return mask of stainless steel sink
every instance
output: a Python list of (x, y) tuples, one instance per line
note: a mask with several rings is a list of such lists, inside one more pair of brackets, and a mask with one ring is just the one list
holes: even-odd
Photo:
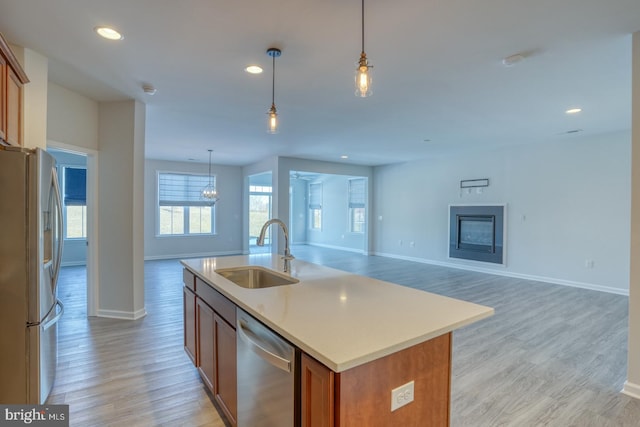
[(252, 289), (273, 287), (277, 286), (294, 284), (300, 282), (297, 279), (287, 276), (266, 268), (258, 266), (248, 266), (244, 267), (239, 267), (214, 270), (217, 273), (239, 286)]

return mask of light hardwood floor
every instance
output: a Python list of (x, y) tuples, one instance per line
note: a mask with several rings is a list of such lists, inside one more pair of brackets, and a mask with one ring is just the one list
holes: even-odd
[[(623, 296), (378, 257), (369, 257), (342, 251), (296, 246), (292, 251), (297, 258), (396, 283), (494, 307), (495, 316), (454, 332), (451, 426), (598, 426), (640, 426), (640, 402), (619, 393), (626, 376), (628, 299)], [(71, 426), (225, 426), (182, 347), (182, 319), (181, 266), (177, 260), (145, 262), (145, 299), (148, 316), (135, 322), (86, 317), (85, 269), (81, 267), (64, 268), (61, 274), (60, 292), (66, 311), (60, 323), (58, 376), (49, 402), (70, 404)]]

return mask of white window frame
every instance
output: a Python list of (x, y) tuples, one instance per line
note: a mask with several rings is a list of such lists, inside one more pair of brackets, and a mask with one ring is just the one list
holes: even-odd
[[(308, 224), (309, 230), (316, 231), (322, 231), (323, 219), (322, 205), (323, 197), (323, 185), (321, 181), (317, 183), (309, 183), (309, 205), (308, 203), (309, 220)], [(318, 227), (313, 226), (315, 225), (314, 219), (315, 211), (319, 211), (320, 215), (320, 223)], [(312, 191), (312, 186), (319, 186), (319, 198), (314, 199)]]
[[(195, 176), (201, 178), (206, 178), (207, 183), (209, 179), (209, 175), (205, 174), (192, 173), (179, 171), (157, 171), (156, 176), (156, 200), (155, 204), (156, 218), (155, 235), (159, 238), (188, 237), (216, 236), (216, 224), (217, 210), (215, 204), (211, 206), (204, 202), (194, 202), (193, 206), (188, 204), (182, 205), (172, 205), (184, 208), (183, 215), (183, 233), (175, 233), (169, 234), (165, 233), (161, 233), (160, 226), (160, 219), (161, 215), (160, 211), (163, 206), (171, 206), (169, 205), (161, 205), (160, 194), (160, 179), (162, 175)], [(190, 207), (205, 207), (207, 206), (211, 207), (211, 232), (203, 233), (193, 233), (189, 232), (189, 211)], [(217, 186), (217, 176), (212, 174), (211, 177), (214, 187)], [(202, 188), (206, 185), (205, 183)]]
[(67, 216), (67, 206), (64, 202), (64, 197), (66, 184), (64, 175), (64, 171), (66, 168), (81, 169), (87, 170), (86, 165), (64, 164), (58, 164), (56, 165), (59, 183), (60, 185), (62, 201), (63, 231), (63, 239), (70, 241), (80, 241), (87, 240), (88, 228), (87, 207), (86, 200), (85, 202), (83, 216), (84, 214), (84, 222), (83, 226), (84, 236), (80, 237), (67, 237), (67, 230), (68, 221)]
[[(366, 178), (353, 178), (348, 180), (348, 187), (347, 191), (348, 195), (348, 216), (349, 232), (356, 234), (364, 234), (366, 227), (366, 207), (367, 187)], [(356, 209), (362, 209), (363, 213), (362, 230), (360, 231), (355, 230), (354, 214)], [(357, 181), (357, 185), (361, 185), (362, 191), (360, 192), (356, 192), (357, 188), (354, 188), (356, 183)]]

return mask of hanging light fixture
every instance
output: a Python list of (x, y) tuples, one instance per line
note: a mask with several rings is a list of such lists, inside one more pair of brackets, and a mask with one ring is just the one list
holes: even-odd
[(364, 45), (364, 0), (362, 0), (362, 50), (356, 71), (355, 82), (355, 95), (359, 97), (366, 97), (372, 95), (371, 84), (372, 82), (371, 73), (373, 66), (369, 64), (366, 55)]
[(209, 181), (208, 185), (203, 188), (201, 192), (201, 198), (206, 201), (212, 206), (218, 201), (218, 194), (216, 189), (213, 183), (213, 178), (211, 172), (211, 168), (212, 162), (211, 164), (212, 152), (213, 150), (209, 149), (209, 171), (208, 178), (209, 176)]
[(274, 134), (278, 132), (278, 123), (277, 112), (274, 99), (275, 99), (275, 58), (280, 57), (281, 55), (281, 50), (276, 48), (268, 48), (267, 53), (272, 59), (273, 64), (272, 81), (272, 103), (270, 108), (267, 113), (268, 115), (268, 128), (267, 133)]

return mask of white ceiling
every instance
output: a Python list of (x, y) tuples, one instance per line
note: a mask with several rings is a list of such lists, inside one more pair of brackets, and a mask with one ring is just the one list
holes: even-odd
[[(640, 0), (369, 0), (365, 1), (366, 52), (374, 68), (372, 98), (355, 98), (352, 79), (360, 52), (360, 1), (356, 0), (107, 0), (0, 0), (0, 31), (12, 43), (37, 51), (49, 57), (50, 80), (99, 101), (135, 98), (147, 104), (146, 158), (208, 161), (207, 149), (214, 149), (214, 163), (244, 165), (275, 155), (372, 165), (384, 164), (441, 155), (452, 150), (488, 149), (505, 145), (556, 141), (630, 129), (631, 33), (640, 30)], [(280, 134), (266, 134), (266, 114), (271, 102), (271, 59), (265, 53), (270, 46), (281, 48), (282, 56), (276, 60), (276, 103), (280, 117)], [(96, 25), (112, 25), (125, 35), (121, 42), (105, 41), (92, 32)], [(526, 60), (510, 68), (502, 66), (501, 59), (522, 52)], [(254, 62), (266, 68), (262, 75), (252, 76), (242, 70)], [(144, 95), (141, 84), (151, 83), (158, 89), (155, 96)], [(584, 109), (578, 116), (568, 116), (563, 111), (576, 105)], [(580, 128), (583, 132), (566, 134)]]

